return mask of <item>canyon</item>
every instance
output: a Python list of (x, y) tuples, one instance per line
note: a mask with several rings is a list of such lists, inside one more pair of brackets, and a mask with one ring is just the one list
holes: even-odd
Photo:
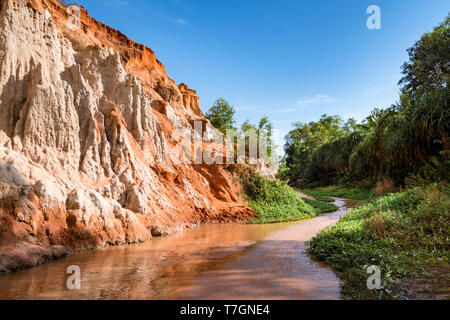
[(234, 165), (179, 164), (179, 145), (191, 150), (193, 144), (188, 140), (173, 141), (172, 136), (176, 130), (183, 136), (194, 136), (193, 122), (202, 121), (203, 143), (206, 147), (214, 135), (220, 134), (203, 115), (196, 92), (183, 83), (178, 84), (167, 75), (164, 67), (151, 49), (130, 39), (118, 31), (92, 18), (84, 8), (79, 7), (78, 28), (70, 24), (73, 17), (68, 9), (57, 0), (0, 0), (0, 273), (36, 265), (74, 252), (110, 245), (141, 242), (180, 231), (206, 222), (239, 222), (256, 216), (241, 196)]

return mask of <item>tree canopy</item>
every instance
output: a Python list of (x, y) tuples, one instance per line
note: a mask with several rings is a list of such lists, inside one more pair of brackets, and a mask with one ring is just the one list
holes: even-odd
[(399, 83), (402, 89), (399, 102), (385, 109), (375, 108), (362, 124), (358, 124), (353, 118), (344, 123), (338, 116), (323, 115), (319, 121), (306, 124), (297, 122), (286, 137), (285, 152), (285, 167), (282, 171), (292, 184), (305, 183), (327, 184), (345, 181), (372, 184), (380, 180), (388, 178), (399, 184), (404, 184), (407, 177), (422, 172), (425, 167), (447, 173), (436, 176), (448, 176), (450, 145), (449, 139), (450, 123), (450, 88), (448, 87), (450, 46), (450, 20), (448, 16), (445, 21), (421, 38), (412, 48), (408, 49), (409, 59), (402, 67), (403, 77)]
[(446, 20), (439, 25), (431, 32), (424, 34), (421, 39), (414, 44), (414, 46), (408, 49), (409, 59), (402, 67), (403, 78), (398, 82), (402, 87), (403, 93), (415, 93), (419, 94), (437, 87), (448, 87), (450, 63), (450, 16), (447, 16)]
[(234, 116), (236, 111), (233, 106), (230, 106), (228, 102), (223, 98), (218, 98), (213, 105), (204, 116), (211, 122), (211, 124), (225, 134), (226, 130), (235, 129), (235, 123)]

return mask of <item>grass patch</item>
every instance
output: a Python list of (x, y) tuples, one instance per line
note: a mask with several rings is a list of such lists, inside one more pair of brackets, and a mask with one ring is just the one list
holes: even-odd
[[(370, 201), (352, 210), (335, 225), (325, 229), (312, 239), (308, 252), (317, 259), (325, 262), (333, 267), (343, 281), (342, 294), (344, 298), (353, 299), (387, 299), (400, 297), (401, 292), (397, 292), (393, 280), (404, 277), (429, 276), (428, 271), (430, 267), (439, 266), (449, 271), (450, 225), (450, 188), (448, 184), (434, 184), (424, 187), (411, 189), (401, 193), (393, 193)], [(366, 273), (366, 266), (375, 265), (380, 267), (382, 279), (382, 288), (378, 290), (368, 290), (366, 284), (369, 274)]]
[(310, 196), (314, 197), (317, 201), (326, 202), (334, 202), (334, 198), (333, 200), (331, 197), (324, 195), (324, 193), (319, 190), (313, 189), (304, 189), (294, 188), (298, 191)]
[(306, 203), (310, 205), (315, 209), (317, 214), (333, 212), (338, 210), (340, 208), (339, 207), (333, 204), (328, 202), (318, 201), (314, 201), (306, 199), (303, 199)]
[(313, 207), (300, 198), (296, 191), (295, 191), (285, 183), (278, 180), (271, 180), (261, 176), (255, 171), (251, 169), (246, 169), (240, 175), (241, 184), (250, 207), (254, 209), (258, 214), (257, 218), (250, 221), (247, 223), (268, 223), (283, 222), (299, 220), (310, 218), (317, 215), (318, 210)]
[(302, 189), (301, 191), (306, 194), (313, 196), (317, 200), (330, 202), (335, 201), (331, 197), (336, 197), (348, 199), (359, 200), (365, 200), (372, 199), (376, 197), (376, 193), (372, 190), (368, 189), (362, 189), (354, 188), (350, 189), (342, 187), (336, 186), (330, 186), (328, 187), (322, 187), (311, 189)]

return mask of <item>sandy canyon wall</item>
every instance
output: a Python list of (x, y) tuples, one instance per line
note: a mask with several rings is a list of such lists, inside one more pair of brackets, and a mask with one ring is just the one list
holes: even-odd
[(82, 250), (104, 245), (137, 242), (184, 229), (195, 224), (213, 221), (236, 221), (250, 218), (255, 214), (240, 198), (230, 170), (220, 165), (177, 164), (178, 149), (171, 137), (174, 130), (193, 135), (193, 121), (203, 121), (205, 133), (215, 134), (215, 130), (203, 116), (196, 92), (183, 84), (178, 85), (168, 77), (163, 66), (156, 58), (152, 50), (129, 39), (119, 32), (93, 19), (81, 8), (80, 28), (70, 28), (67, 23), (71, 16), (57, 0), (0, 0), (0, 272), (37, 264), (75, 250)]

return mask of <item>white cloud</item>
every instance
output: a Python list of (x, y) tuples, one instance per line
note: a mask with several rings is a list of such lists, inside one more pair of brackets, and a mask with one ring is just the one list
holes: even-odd
[(327, 94), (318, 94), (311, 98), (305, 99), (304, 99), (297, 101), (297, 104), (303, 107), (305, 107), (312, 104), (321, 104), (331, 102), (336, 100), (332, 98)]
[(164, 17), (171, 21), (178, 24), (183, 25), (187, 25), (187, 23), (184, 19), (180, 18), (173, 18), (166, 16)]

